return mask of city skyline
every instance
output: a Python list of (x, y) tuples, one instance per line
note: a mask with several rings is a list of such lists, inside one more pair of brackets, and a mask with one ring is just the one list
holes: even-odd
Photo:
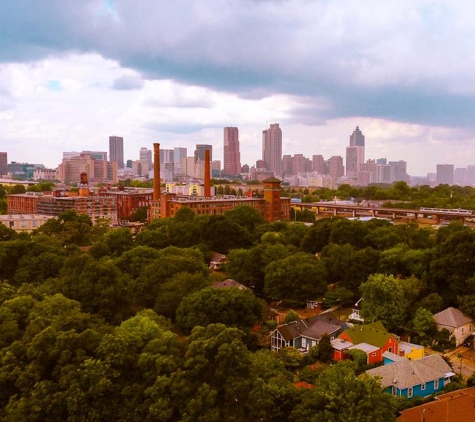
[(475, 164), (475, 79), (471, 40), (475, 32), (475, 5), (467, 1), (451, 2), (402, 1), (385, 3), (370, 0), (364, 6), (352, 1), (333, 2), (292, 0), (259, 2), (247, 0), (242, 4), (227, 0), (219, 1), (220, 17), (215, 16), (216, 0), (191, 3), (181, 0), (170, 3), (142, 2), (140, 7), (130, 0), (51, 1), (47, 5), (7, 0), (0, 5), (0, 150), (9, 152), (9, 160), (41, 162), (53, 168), (61, 161), (61, 151), (107, 149), (103, 141), (114, 132), (124, 138), (124, 155), (137, 160), (139, 148), (159, 141), (164, 149), (179, 145), (190, 150), (197, 144), (213, 144), (215, 157), (223, 157), (222, 127), (238, 126), (242, 162), (251, 164), (260, 156), (262, 130), (277, 121), (284, 129), (281, 153), (331, 156), (345, 153), (348, 142), (348, 130), (359, 125), (366, 135), (365, 157), (383, 157), (407, 161), (410, 175), (423, 175), (434, 171), (437, 163), (453, 163), (456, 168)]

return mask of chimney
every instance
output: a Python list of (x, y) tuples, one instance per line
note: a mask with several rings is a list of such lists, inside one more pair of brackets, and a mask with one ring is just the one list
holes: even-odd
[(160, 200), (160, 189), (161, 191), (160, 182), (160, 145), (159, 143), (155, 143), (153, 144), (154, 148), (154, 183), (153, 200), (156, 200), (154, 201)]
[(211, 197), (211, 181), (210, 160), (210, 150), (206, 148), (205, 153), (205, 170), (204, 179), (205, 177), (204, 184), (204, 196), (207, 197)]

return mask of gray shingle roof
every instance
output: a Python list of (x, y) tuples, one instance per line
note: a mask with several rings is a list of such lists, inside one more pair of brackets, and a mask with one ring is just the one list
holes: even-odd
[(468, 323), (473, 322), (472, 319), (466, 316), (460, 311), (452, 307), (450, 307), (438, 313), (433, 316), (434, 319), (437, 324), (455, 328), (460, 327)]
[(429, 382), (437, 379), (444, 378), (446, 374), (452, 371), (450, 367), (439, 354), (433, 354), (417, 360), (411, 360), (405, 359), (366, 371), (367, 374), (373, 377), (380, 377), (382, 387), (386, 388), (393, 385), (400, 389), (404, 389)]

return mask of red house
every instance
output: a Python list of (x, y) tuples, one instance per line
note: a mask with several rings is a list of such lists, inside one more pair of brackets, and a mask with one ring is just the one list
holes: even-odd
[(346, 330), (337, 337), (332, 343), (334, 350), (333, 359), (338, 361), (346, 359), (348, 355), (348, 350), (357, 349), (364, 351), (367, 355), (367, 364), (381, 363), (383, 360), (383, 353), (387, 351), (399, 355), (399, 344), (396, 336), (386, 331), (386, 330), (380, 321), (365, 325), (359, 325)]

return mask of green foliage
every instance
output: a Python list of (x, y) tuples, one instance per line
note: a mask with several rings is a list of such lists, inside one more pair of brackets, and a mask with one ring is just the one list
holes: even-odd
[(327, 275), (324, 264), (312, 255), (304, 253), (296, 253), (278, 261), (273, 262), (268, 265), (265, 270), (265, 285), (264, 292), (268, 295), (276, 298), (297, 301), (304, 301), (315, 298), (322, 294), (326, 289), (327, 283), (326, 279)]
[(293, 370), (301, 366), (302, 364), (303, 355), (300, 352), (300, 351), (293, 347), (281, 347), (277, 355), (277, 359), (278, 358), (287, 370)]
[(428, 310), (424, 308), (419, 308), (416, 312), (413, 321), (413, 326), (415, 331), (417, 332), (418, 336), (423, 338), (429, 334), (434, 334), (436, 330), (436, 325), (432, 313)]
[(376, 274), (369, 276), (367, 281), (360, 285), (360, 290), (363, 298), (362, 307), (363, 314), (366, 321), (373, 320), (378, 320), (382, 322), (386, 329), (390, 331), (403, 326), (407, 314), (406, 311), (408, 307), (408, 301), (405, 296), (403, 287), (400, 282), (391, 275), (387, 276), (380, 274)]
[(377, 381), (370, 377), (357, 377), (355, 364), (349, 362), (342, 362), (327, 368), (323, 371), (315, 384), (315, 388), (308, 390), (301, 403), (297, 404), (291, 415), (291, 420), (309, 420), (315, 422), (334, 422), (359, 421), (363, 422), (384, 421), (395, 421), (395, 402), (392, 396), (383, 392)]
[(178, 326), (184, 330), (189, 331), (196, 326), (207, 326), (211, 324), (219, 323), (248, 330), (253, 326), (261, 315), (262, 306), (259, 300), (255, 298), (251, 292), (233, 287), (222, 289), (208, 288), (200, 290), (185, 297), (176, 311), (176, 321)]
[(298, 321), (300, 318), (298, 314), (298, 313), (293, 310), (290, 310), (285, 317), (284, 322), (285, 323), (287, 324), (291, 322)]
[(318, 360), (322, 362), (327, 362), (331, 360), (333, 355), (333, 348), (331, 344), (331, 339), (329, 335), (327, 334), (323, 334), (318, 344)]

